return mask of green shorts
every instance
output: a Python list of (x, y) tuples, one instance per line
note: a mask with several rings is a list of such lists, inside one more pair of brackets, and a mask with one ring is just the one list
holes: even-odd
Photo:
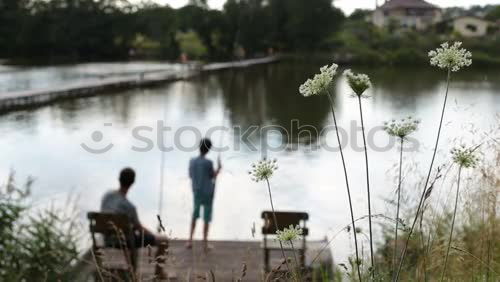
[(193, 219), (198, 219), (200, 216), (200, 209), (202, 205), (203, 207), (203, 218), (205, 223), (207, 223), (211, 222), (212, 216), (212, 211), (213, 195), (204, 195), (201, 193), (194, 193), (193, 199), (194, 199)]

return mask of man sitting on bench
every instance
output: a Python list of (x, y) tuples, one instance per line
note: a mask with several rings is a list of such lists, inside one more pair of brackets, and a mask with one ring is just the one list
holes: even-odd
[[(127, 217), (133, 225), (135, 230), (134, 234), (133, 243), (135, 248), (138, 248), (149, 245), (153, 246), (160, 245), (161, 242), (166, 242), (168, 238), (156, 235), (141, 224), (139, 220), (136, 208), (126, 197), (129, 190), (135, 181), (135, 173), (133, 169), (128, 167), (121, 170), (119, 177), (120, 188), (117, 190), (111, 190), (104, 195), (101, 202), (101, 212), (120, 214), (126, 215)], [(109, 241), (107, 237), (106, 242), (108, 245)]]

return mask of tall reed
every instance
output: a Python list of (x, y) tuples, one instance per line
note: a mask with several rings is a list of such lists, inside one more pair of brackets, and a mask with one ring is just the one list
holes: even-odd
[(455, 202), (450, 232), (444, 263), (443, 269), (440, 281), (444, 281), (444, 277), (445, 277), (451, 244), (452, 241), (456, 215), (459, 197), (460, 186), (461, 174), (463, 168), (475, 167), (478, 161), (477, 157), (474, 154), (474, 150), (463, 147), (459, 147), (461, 148), (456, 148), (452, 149), (451, 154), (452, 152), (454, 162), (459, 165)]
[(281, 242), (289, 243), (292, 249), (293, 254), (297, 271), (297, 277), (298, 281), (302, 281), (301, 269), (301, 265), (300, 265), (296, 255), (296, 250), (294, 246), (293, 241), (298, 239), (303, 234), (303, 230), (298, 225), (296, 226), (290, 225), (288, 228), (284, 228), (282, 231), (280, 230), (277, 231), (278, 239)]
[(348, 84), (354, 92), (354, 97), (357, 97), (359, 109), (362, 131), (363, 142), (364, 146), (365, 164), (366, 181), (368, 208), (368, 212), (369, 232), (370, 254), (371, 267), (370, 272), (373, 281), (375, 278), (375, 264), (374, 260), (373, 237), (371, 203), (370, 181), (369, 176), (369, 167), (367, 147), (366, 137), (361, 98), (366, 98), (368, 97), (365, 93), (366, 90), (371, 87), (370, 78), (365, 74), (354, 74), (351, 70), (347, 70), (343, 73), (346, 75)]
[(444, 117), (447, 101), (452, 72), (457, 72), (462, 68), (471, 65), (472, 62), (470, 58), (472, 56), (470, 52), (465, 49), (461, 48), (461, 42), (456, 42), (450, 46), (447, 42), (440, 45), (441, 47), (429, 52), (430, 64), (439, 68), (447, 70), (447, 76), (446, 89), (437, 135), (434, 147), (431, 161), (420, 199), (418, 204), (416, 213), (414, 217), (404, 245), (396, 275), (394, 280), (398, 282), (407, 250), (409, 241), (412, 235), (420, 214), (422, 206), (427, 190), (427, 186), (429, 182), (436, 155)]
[[(324, 66), (320, 69), (320, 73), (315, 75), (312, 79), (308, 79), (305, 83), (300, 86), (299, 91), (302, 95), (306, 97), (326, 94), (328, 98), (334, 124), (336, 131), (336, 136), (339, 148), (347, 192), (352, 228), (356, 230), (351, 194), (345, 160), (336, 117), (334, 107), (334, 102), (329, 90), (333, 82), (333, 78), (339, 65), (333, 64), (330, 66)], [(357, 235), (356, 232), (353, 232), (354, 243), (355, 247), (356, 267), (359, 281), (362, 281), (361, 270), (360, 271), (361, 260), (359, 255)]]
[(398, 122), (394, 119), (390, 122), (385, 122), (384, 130), (391, 136), (398, 138), (400, 142), (399, 163), (398, 183), (397, 188), (397, 199), (395, 223), (394, 252), (393, 250), (393, 266), (394, 270), (393, 273), (395, 273), (395, 269), (397, 265), (398, 235), (399, 226), (400, 218), (400, 206), (402, 183), (402, 178), (403, 156), (404, 142), (408, 135), (412, 133), (417, 130), (419, 122), (418, 120), (414, 120), (410, 115), (407, 119), (402, 119)]
[[(264, 159), (256, 163), (252, 164), (252, 170), (248, 172), (251, 176), (252, 180), (256, 182), (265, 181), (267, 185), (269, 198), (276, 232), (280, 230), (279, 227), (274, 207), (272, 194), (269, 180), (278, 167), (276, 158), (275, 160), (269, 160)], [(280, 249), (288, 271), (290, 274), (290, 269), (287, 258), (285, 254), (283, 246), (281, 241), (279, 241)]]

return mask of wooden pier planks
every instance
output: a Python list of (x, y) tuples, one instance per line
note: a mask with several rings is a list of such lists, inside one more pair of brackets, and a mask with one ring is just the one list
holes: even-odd
[[(260, 241), (211, 241), (210, 243), (214, 248), (206, 254), (203, 250), (202, 242), (196, 240), (192, 249), (185, 249), (185, 240), (172, 240), (170, 243), (169, 252), (166, 263), (165, 272), (172, 279), (169, 281), (212, 281), (208, 280), (199, 279), (199, 277), (204, 277), (212, 271), (216, 277), (216, 281), (236, 281), (241, 275), (243, 264), (246, 264), (246, 275), (243, 281), (263, 281), (264, 259)], [(324, 270), (333, 268), (333, 260), (330, 248), (324, 250), (314, 264), (311, 266), (311, 262), (325, 245), (327, 241), (308, 241), (307, 245), (308, 249), (306, 253), (306, 265), (315, 267), (317, 270), (321, 265)], [(154, 273), (154, 265), (150, 263), (150, 259), (147, 254), (147, 250), (143, 249), (139, 254), (139, 262), (138, 275), (146, 281), (150, 281)], [(79, 276), (77, 281), (87, 281), (86, 279), (91, 276), (95, 268), (88, 257), (83, 267), (79, 268)], [(271, 265), (276, 266), (281, 262), (281, 252), (275, 251), (271, 253)], [(115, 260), (123, 260), (120, 256), (115, 255)], [(117, 254), (121, 253), (117, 250)]]

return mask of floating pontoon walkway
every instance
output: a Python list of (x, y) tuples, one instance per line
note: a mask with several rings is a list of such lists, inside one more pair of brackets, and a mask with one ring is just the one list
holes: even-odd
[(66, 84), (63, 86), (46, 89), (40, 89), (0, 93), (0, 113), (22, 108), (41, 105), (50, 103), (56, 100), (92, 96), (102, 93), (122, 90), (140, 87), (147, 87), (178, 80), (188, 79), (197, 75), (203, 72), (215, 71), (233, 68), (241, 68), (253, 65), (272, 63), (279, 60), (279, 56), (271, 56), (262, 58), (220, 63), (212, 63), (180, 71), (164, 70), (146, 71), (138, 73), (136, 77), (120, 78), (105, 78), (91, 82)]

